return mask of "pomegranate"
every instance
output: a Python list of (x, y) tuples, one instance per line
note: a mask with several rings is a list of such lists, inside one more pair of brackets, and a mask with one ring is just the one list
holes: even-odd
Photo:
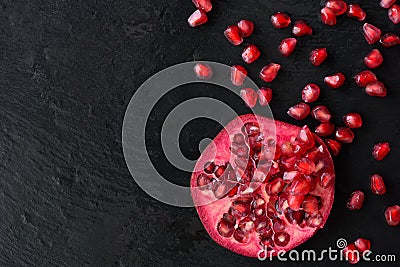
[(391, 21), (395, 24), (396, 24), (400, 23), (400, 5), (394, 4), (388, 11), (388, 16)]
[(365, 91), (368, 95), (376, 97), (385, 97), (387, 94), (387, 90), (385, 86), (382, 82), (377, 81), (369, 83), (366, 87), (365, 90)]
[(298, 41), (294, 38), (286, 38), (282, 40), (280, 45), (279, 48), (280, 53), (284, 56), (287, 57), (292, 54), (295, 49), (297, 42)]
[(377, 81), (377, 77), (376, 76), (373, 72), (369, 70), (366, 70), (359, 73), (358, 73), (354, 76), (354, 80), (359, 87), (365, 87), (369, 84)]
[(257, 46), (253, 44), (250, 44), (243, 50), (242, 55), (243, 60), (247, 63), (250, 64), (257, 60), (261, 54)]
[(328, 55), (326, 48), (318, 48), (316, 49), (311, 51), (310, 58), (311, 63), (315, 66), (319, 66), (320, 65), (324, 62)]
[(362, 125), (362, 118), (360, 114), (358, 113), (352, 112), (343, 116), (343, 121), (347, 127), (352, 128), (360, 128)]
[(208, 12), (211, 11), (212, 7), (212, 5), (211, 0), (192, 0), (192, 1), (196, 7), (197, 8), (203, 10), (204, 12)]
[(379, 50), (377, 49), (373, 49), (365, 58), (364, 56), (364, 61), (365, 65), (369, 68), (376, 68), (380, 66), (383, 62), (383, 57)]
[(397, 0), (381, 0), (380, 2), (380, 6), (387, 9), (388, 8), (392, 6), (396, 1)]
[(302, 91), (302, 98), (304, 102), (308, 103), (315, 102), (318, 98), (320, 94), (320, 88), (315, 84), (309, 84), (305, 86)]
[(231, 82), (236, 86), (242, 86), (247, 76), (247, 71), (243, 66), (237, 65), (235, 65), (231, 67)]
[(312, 29), (305, 21), (301, 20), (297, 20), (296, 22), (295, 20), (294, 26), (292, 30), (293, 35), (298, 36), (312, 35)]
[(382, 195), (386, 193), (386, 187), (383, 178), (379, 174), (375, 174), (371, 176), (371, 189), (372, 193), (378, 195)]
[(347, 9), (347, 5), (344, 1), (340, 0), (329, 0), (325, 2), (325, 7), (331, 10), (331, 12), (335, 15), (341, 15), (345, 13)]
[(209, 64), (198, 63), (196, 65), (195, 63), (194, 70), (195, 74), (199, 79), (208, 80), (212, 78), (213, 72), (211, 66), (207, 65)]
[(392, 206), (391, 206), (386, 209), (385, 214), (386, 221), (389, 226), (396, 226), (400, 224), (400, 206), (396, 205)]
[(372, 154), (376, 160), (380, 161), (384, 159), (387, 156), (391, 149), (390, 150), (390, 146), (388, 142), (384, 142), (386, 143), (381, 143), (375, 144), (373, 150)]
[(364, 194), (362, 191), (358, 190), (357, 190), (350, 194), (350, 196), (347, 204), (347, 208), (350, 210), (357, 210), (361, 209), (364, 201)]
[[(254, 115), (245, 115), (237, 118), (227, 125), (223, 131), (216, 136), (213, 143), (206, 148), (200, 157), (191, 178), (191, 192), (199, 216), (205, 228), (212, 239), (222, 246), (236, 253), (255, 258), (261, 250), (275, 248), (275, 256), (278, 250), (289, 250), (303, 243), (315, 234), (317, 230), (323, 227), (331, 210), (334, 194), (334, 169), (333, 162), (327, 149), (321, 139), (311, 133), (307, 127), (300, 128), (296, 126)], [(276, 123), (276, 140), (273, 139), (271, 123)], [(322, 188), (320, 184), (322, 177), (327, 181)]]
[(320, 14), (321, 12), (321, 21), (325, 24), (331, 26), (336, 25), (336, 16), (335, 12), (331, 9), (327, 7), (323, 7), (325, 8), (322, 8)]
[(361, 5), (355, 4), (349, 4), (348, 7), (347, 15), (348, 17), (357, 19), (359, 21), (364, 21), (366, 17), (366, 12), (359, 6)]
[(260, 77), (263, 81), (268, 82), (272, 82), (276, 77), (281, 67), (281, 65), (276, 63), (271, 63), (266, 66), (264, 66), (260, 72)]
[(335, 136), (337, 141), (344, 143), (352, 143), (352, 142), (354, 138), (354, 134), (352, 130), (346, 127), (339, 127), (336, 129)]
[(188, 19), (188, 24), (192, 27), (196, 27), (206, 23), (208, 20), (207, 14), (202, 10), (201, 9), (197, 9)]
[(359, 253), (354, 244), (350, 244), (346, 246), (342, 251), (344, 257), (349, 263), (354, 264), (358, 263), (360, 259), (360, 257)]
[(395, 46), (400, 44), (400, 37), (398, 35), (391, 33), (387, 33), (381, 37), (380, 42), (381, 43), (383, 47), (388, 48)]
[(254, 29), (254, 23), (248, 20), (242, 20), (237, 23), (237, 25), (238, 27), (242, 36), (243, 37), (247, 37), (251, 35)]
[(312, 113), (311, 113), (313, 118), (321, 122), (329, 122), (331, 118), (331, 115), (329, 111), (326, 106), (315, 106), (317, 107), (313, 108)]
[(255, 106), (256, 104), (258, 99), (258, 95), (254, 89), (250, 88), (245, 88), (240, 91), (240, 95), (244, 101), (246, 105), (250, 108), (256, 107)]
[(238, 26), (236, 25), (232, 25), (228, 27), (224, 32), (225, 37), (234, 45), (236, 46), (240, 45), (243, 41), (243, 39), (240, 31)]
[(290, 16), (285, 13), (279, 12), (271, 16), (271, 22), (274, 28), (280, 29), (288, 27), (291, 22)]
[(272, 89), (264, 87), (263, 87), (258, 90), (258, 95), (259, 103), (261, 106), (265, 106), (271, 102), (273, 94)]
[(344, 84), (345, 80), (345, 78), (344, 74), (340, 73), (336, 73), (330, 76), (327, 76), (324, 78), (324, 82), (330, 87), (336, 89), (340, 87)]
[(372, 44), (376, 42), (380, 39), (381, 35), (381, 30), (375, 26), (371, 24), (367, 23), (366, 22), (363, 26), (363, 34), (368, 44)]
[(371, 246), (370, 245), (370, 241), (366, 239), (362, 238), (358, 238), (354, 243), (354, 244), (356, 248), (360, 253), (364, 253), (366, 251), (370, 250)]
[(306, 118), (310, 113), (310, 106), (304, 103), (300, 103), (291, 107), (290, 107), (287, 113), (289, 116), (297, 120), (301, 120)]

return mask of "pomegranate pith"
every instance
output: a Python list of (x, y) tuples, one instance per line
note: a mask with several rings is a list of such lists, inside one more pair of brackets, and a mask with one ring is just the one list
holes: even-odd
[(383, 57), (379, 50), (377, 49), (373, 49), (364, 59), (364, 61), (365, 65), (369, 68), (376, 68), (380, 66), (383, 62)]
[(188, 19), (188, 24), (192, 27), (196, 27), (206, 23), (208, 20), (207, 14), (202, 10), (201, 9), (197, 9)]
[(361, 5), (355, 4), (349, 4), (348, 7), (347, 15), (348, 17), (357, 19), (359, 21), (364, 21), (366, 17), (366, 12), (359, 6)]
[(384, 159), (389, 153), (391, 149), (390, 150), (390, 146), (388, 142), (383, 142), (385, 143), (379, 143), (374, 145), (373, 151), (372, 154), (376, 160), (380, 161)]
[(389, 226), (398, 226), (400, 223), (400, 206), (398, 205), (388, 207), (385, 211), (385, 215), (386, 221)]

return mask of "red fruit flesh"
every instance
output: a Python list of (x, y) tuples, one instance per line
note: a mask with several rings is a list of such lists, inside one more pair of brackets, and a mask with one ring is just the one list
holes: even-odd
[(294, 38), (285, 38), (287, 39), (283, 39), (279, 47), (279, 50), (282, 55), (286, 57), (287, 57), (292, 54), (296, 46), (297, 42), (298, 41)]
[(321, 122), (329, 122), (331, 118), (331, 115), (329, 111), (326, 106), (315, 106), (317, 107), (313, 108), (312, 113), (311, 113), (313, 118)]
[(289, 16), (285, 13), (284, 13), (279, 12), (271, 16), (271, 22), (274, 28), (280, 29), (288, 27), (291, 22), (291, 20)]
[(373, 150), (372, 154), (376, 160), (380, 161), (384, 159), (387, 156), (391, 149), (390, 150), (390, 146), (388, 142), (384, 142), (386, 143), (381, 143), (375, 144)]
[(243, 39), (238, 26), (234, 25), (232, 25), (228, 27), (224, 32), (225, 37), (234, 45), (236, 46), (240, 45), (243, 41)]
[[(197, 163), (191, 179), (191, 192), (199, 216), (205, 228), (213, 240), (222, 246), (236, 253), (251, 257), (257, 257), (260, 250), (267, 248), (273, 248), (277, 251), (282, 250), (288, 251), (303, 243), (315, 234), (317, 230), (323, 227), (331, 210), (334, 194), (334, 167), (330, 155), (321, 139), (309, 132), (307, 127), (302, 129), (296, 126), (254, 115), (244, 115), (229, 123), (225, 128), (203, 152)], [(215, 181), (213, 186), (199, 187), (198, 177), (206, 176)], [(225, 172), (218, 176), (210, 172), (210, 161), (216, 166), (224, 166)], [(304, 148), (297, 155), (288, 156), (290, 143)], [(319, 182), (323, 174), (332, 177), (326, 188), (320, 187)], [(291, 157), (296, 158), (292, 167), (285, 163)], [(272, 131), (271, 122), (276, 125), (276, 140)], [(288, 172), (297, 172), (290, 181)], [(319, 155), (312, 160), (305, 155), (311, 155), (311, 150), (313, 155)], [(281, 148), (278, 154), (274, 153), (275, 146)], [(229, 194), (234, 187), (238, 188), (235, 193)], [(244, 158), (239, 156), (240, 151), (244, 151)], [(309, 173), (315, 169), (309, 176), (301, 173)], [(265, 169), (272, 164), (271, 170)], [(242, 165), (243, 159), (248, 162)], [(317, 164), (321, 167), (316, 171)], [(286, 177), (285, 183), (282, 177)]]
[(243, 60), (247, 63), (250, 64), (257, 60), (261, 54), (258, 48), (258, 47), (253, 44), (250, 44), (243, 50), (242, 55)]
[(207, 14), (202, 10), (201, 9), (197, 9), (188, 19), (188, 24), (192, 27), (196, 27), (206, 23), (208, 20)]
[(315, 66), (318, 66), (322, 64), (326, 59), (328, 55), (326, 48), (319, 48), (312, 51), (311, 52), (310, 59), (311, 63)]
[(340, 73), (335, 73), (334, 75), (328, 76), (324, 78), (324, 82), (330, 87), (336, 89), (340, 87), (344, 84), (345, 80), (345, 78), (344, 74)]
[(342, 253), (344, 257), (349, 263), (354, 264), (358, 263), (360, 259), (360, 257), (359, 253), (354, 244), (348, 244), (342, 251)]
[(400, 37), (397, 35), (392, 33), (388, 33), (384, 35), (383, 35), (380, 40), (381, 45), (386, 48), (389, 48), (400, 44)]
[(304, 102), (309, 103), (313, 102), (317, 100), (320, 94), (320, 88), (315, 84), (309, 84), (305, 86), (302, 91), (302, 98)]
[(264, 87), (263, 87), (258, 90), (258, 95), (259, 103), (261, 106), (265, 106), (271, 102), (273, 94), (272, 89)]
[(359, 87), (365, 87), (369, 84), (377, 81), (377, 77), (376, 76), (372, 71), (368, 70), (367, 70), (359, 73), (354, 76), (354, 80)]
[(373, 49), (365, 58), (364, 56), (364, 61), (365, 65), (369, 68), (376, 68), (380, 66), (383, 62), (383, 57), (379, 50), (377, 49)]
[(348, 7), (347, 15), (348, 17), (357, 19), (359, 21), (364, 21), (366, 17), (366, 12), (357, 4), (349, 4)]
[(312, 33), (312, 29), (307, 23), (302, 20), (297, 20), (296, 22), (295, 20), (294, 26), (292, 30), (293, 35), (300, 37), (299, 36), (311, 35)]
[(211, 0), (192, 0), (192, 1), (196, 7), (197, 8), (203, 10), (204, 12), (208, 12), (211, 11), (212, 7), (212, 5)]
[(381, 0), (380, 2), (380, 6), (384, 8), (388, 8), (392, 6), (396, 1), (397, 0)]
[(354, 243), (354, 244), (356, 248), (361, 254), (365, 252), (366, 251), (370, 250), (370, 241), (366, 239), (362, 238), (358, 238)]
[(382, 195), (386, 193), (386, 187), (383, 178), (379, 174), (375, 174), (371, 176), (371, 189), (372, 193), (378, 195)]
[(334, 131), (335, 126), (332, 123), (328, 122), (324, 122), (326, 123), (321, 123), (320, 125), (316, 127), (315, 132), (318, 135), (322, 137), (328, 136), (332, 134)]
[(297, 120), (301, 120), (306, 118), (310, 113), (310, 108), (307, 104), (303, 103), (300, 103), (291, 107), (290, 107), (287, 113), (289, 116)]
[(328, 148), (332, 155), (337, 156), (338, 156), (341, 150), (342, 144), (334, 140), (330, 139), (326, 139), (325, 142)]
[(354, 138), (354, 134), (351, 129), (350, 129), (346, 127), (339, 127), (336, 129), (335, 136), (337, 141), (344, 143), (352, 143), (352, 142)]
[(322, 8), (320, 13), (321, 15), (321, 21), (325, 24), (331, 26), (336, 25), (336, 15), (333, 10), (327, 7), (323, 7), (325, 8)]
[(247, 37), (251, 35), (254, 29), (254, 23), (248, 20), (242, 20), (238, 22), (237, 25), (240, 31), (242, 37)]
[(333, 14), (337, 15), (341, 15), (345, 13), (347, 9), (347, 5), (344, 1), (340, 0), (329, 0), (325, 3), (325, 7), (330, 9)]
[(387, 90), (385, 86), (382, 82), (377, 81), (369, 83), (366, 87), (365, 90), (365, 91), (368, 95), (376, 97), (385, 97), (387, 94)]
[(380, 39), (381, 35), (381, 30), (375, 26), (371, 24), (367, 23), (366, 22), (363, 26), (363, 34), (368, 44), (372, 44), (376, 42)]
[(388, 207), (385, 212), (385, 216), (387, 224), (390, 226), (396, 226), (400, 224), (400, 206), (396, 205), (390, 207)]
[(194, 70), (195, 74), (199, 79), (208, 80), (212, 78), (213, 72), (211, 66), (207, 65), (209, 64), (198, 63), (194, 66)]
[(246, 105), (250, 108), (256, 107), (255, 106), (256, 104), (258, 99), (258, 95), (255, 90), (254, 90), (251, 88), (245, 88), (240, 91), (240, 95), (244, 101)]
[(362, 119), (361, 115), (357, 113), (352, 112), (343, 116), (343, 121), (347, 127), (352, 128), (360, 128), (362, 125)]
[(242, 86), (247, 76), (247, 71), (243, 66), (237, 65), (235, 65), (231, 67), (231, 82), (236, 86)]
[(396, 24), (400, 23), (400, 5), (394, 4), (388, 11), (388, 16), (391, 21), (395, 24)]
[(350, 210), (357, 210), (361, 209), (364, 201), (364, 194), (362, 191), (358, 190), (355, 190), (350, 196), (347, 204), (347, 208)]
[(260, 72), (260, 77), (263, 81), (268, 82), (272, 82), (276, 77), (282, 65), (274, 63), (271, 63), (266, 66), (264, 66)]

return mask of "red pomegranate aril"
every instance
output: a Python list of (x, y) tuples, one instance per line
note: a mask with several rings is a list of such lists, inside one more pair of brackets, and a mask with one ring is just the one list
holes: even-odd
[[(327, 188), (332, 185), (335, 178), (335, 175), (333, 173), (329, 172), (324, 172), (321, 176), (319, 183), (322, 188)], [(339, 144), (340, 146), (340, 143)]]
[(251, 108), (255, 107), (256, 104), (258, 99), (258, 95), (255, 90), (254, 90), (251, 88), (245, 88), (240, 91), (240, 95), (248, 107)]
[(287, 202), (290, 209), (297, 211), (301, 208), (302, 203), (304, 199), (304, 195), (297, 196), (289, 195), (288, 196)]
[(199, 189), (202, 189), (200, 190), (206, 189), (205, 187), (209, 184), (211, 183), (211, 178), (206, 175), (206, 174), (203, 173), (199, 175), (197, 179), (197, 185), (200, 187), (204, 187)]
[(318, 135), (323, 137), (331, 135), (334, 131), (335, 126), (330, 122), (325, 122), (327, 123), (322, 123), (318, 126), (316, 127), (315, 132)]
[(363, 26), (363, 34), (368, 44), (372, 44), (376, 42), (380, 39), (381, 35), (381, 30), (375, 26), (371, 24), (367, 23), (366, 22)]
[(258, 90), (258, 95), (259, 103), (261, 106), (265, 106), (269, 104), (272, 100), (273, 92), (271, 88), (270, 88), (263, 87)]
[(213, 162), (207, 162), (204, 166), (204, 171), (209, 174), (210, 174), (214, 173), (216, 166)]
[(310, 59), (311, 63), (315, 66), (320, 66), (326, 59), (328, 55), (326, 48), (318, 48), (312, 51), (311, 50)]
[(306, 224), (307, 222), (307, 226), (315, 228), (318, 227), (320, 227), (323, 221), (323, 217), (322, 217), (321, 213), (317, 213), (316, 215), (308, 218)]
[(304, 211), (312, 216), (316, 215), (317, 214), (319, 209), (318, 206), (318, 201), (315, 197), (311, 196), (306, 196), (304, 199), (303, 204), (302, 202), (302, 207)]
[(304, 102), (309, 103), (313, 102), (317, 100), (320, 94), (320, 88), (315, 84), (309, 84), (305, 86), (302, 91), (302, 98)]
[(313, 118), (321, 122), (329, 122), (331, 118), (331, 115), (328, 109), (324, 106), (315, 106), (317, 107), (313, 108), (312, 113), (311, 113)]
[(271, 16), (271, 22), (274, 28), (280, 29), (288, 27), (291, 22), (290, 16), (285, 13), (284, 13), (279, 12)]
[(230, 225), (223, 220), (221, 220), (218, 224), (217, 229), (218, 233), (222, 236), (227, 238), (232, 236), (234, 232), (234, 225)]
[(211, 11), (212, 7), (212, 5), (211, 0), (192, 0), (192, 1), (196, 7), (196, 8), (201, 9), (206, 12), (207, 12)]
[(301, 120), (306, 118), (310, 113), (310, 106), (304, 103), (300, 103), (291, 107), (290, 107), (287, 113), (289, 116), (297, 120)]
[(326, 139), (325, 142), (328, 148), (332, 155), (336, 156), (339, 155), (342, 146), (341, 143), (337, 142), (337, 141), (330, 139)]
[(385, 214), (386, 221), (389, 226), (396, 226), (400, 224), (400, 206), (398, 205), (393, 205), (395, 206), (391, 206), (386, 209)]
[(293, 143), (296, 143), (296, 141), (300, 141), (300, 143), (305, 145), (307, 149), (309, 149), (315, 147), (315, 142), (314, 137), (309, 128), (306, 124), (305, 126), (302, 127), (302, 128), (299, 132), (295, 142)]
[(250, 64), (257, 60), (261, 54), (257, 46), (253, 44), (250, 44), (243, 50), (242, 55), (243, 60), (247, 63)]
[(188, 24), (192, 27), (196, 27), (206, 23), (208, 20), (207, 14), (202, 10), (201, 9), (197, 9), (188, 19)]
[(357, 4), (349, 4), (348, 6), (347, 15), (348, 17), (357, 19), (359, 21), (364, 21), (366, 17), (366, 12)]
[(380, 66), (383, 62), (383, 57), (379, 50), (377, 49), (373, 49), (365, 58), (364, 56), (364, 61), (365, 65), (369, 68), (376, 68)]
[(369, 70), (366, 70), (359, 73), (354, 76), (354, 80), (359, 87), (365, 87), (369, 84), (377, 81), (377, 77), (376, 76), (373, 72)]
[(392, 5), (388, 11), (388, 16), (391, 21), (395, 24), (396, 24), (400, 23), (400, 5), (394, 4), (393, 7)]
[(369, 83), (366, 87), (365, 90), (365, 91), (368, 95), (376, 97), (386, 97), (387, 93), (387, 90), (385, 86), (382, 82), (377, 81)]
[(339, 127), (336, 129), (335, 136), (337, 141), (344, 143), (352, 143), (354, 138), (354, 134), (352, 130), (346, 127)]
[(382, 0), (380, 1), (380, 5), (382, 8), (386, 8), (386, 9), (392, 6), (396, 1), (397, 0)]
[(243, 39), (238, 26), (236, 25), (232, 25), (228, 27), (224, 32), (225, 37), (234, 45), (236, 46), (240, 45), (243, 41)]
[(364, 201), (364, 193), (358, 189), (351, 194), (347, 203), (347, 208), (350, 210), (357, 210), (361, 209)]
[(336, 15), (333, 10), (327, 7), (323, 7), (325, 8), (322, 8), (320, 13), (321, 15), (321, 19), (322, 23), (323, 23), (330, 26), (336, 25)]
[(272, 82), (276, 77), (282, 65), (274, 63), (271, 63), (266, 66), (264, 66), (260, 72), (260, 77), (263, 81), (268, 82)]
[(398, 35), (391, 33), (387, 33), (381, 37), (380, 42), (381, 43), (383, 47), (388, 48), (395, 46), (400, 44), (400, 37)]
[(301, 224), (303, 221), (305, 216), (305, 212), (301, 210), (297, 211), (295, 211), (289, 208), (288, 207), (285, 211), (285, 216), (287, 220), (289, 223), (294, 225), (297, 224)]
[(345, 80), (345, 78), (344, 74), (340, 73), (336, 73), (330, 76), (327, 76), (324, 78), (324, 82), (330, 87), (336, 89), (340, 87), (344, 84)]
[(234, 233), (233, 235), (234, 239), (240, 243), (247, 243), (249, 239), (249, 234), (247, 233), (243, 230), (239, 228), (237, 228)]
[(299, 36), (312, 35), (312, 29), (305, 21), (301, 20), (297, 20), (296, 22), (295, 20), (294, 26), (292, 30), (293, 35), (299, 37)]
[(356, 248), (360, 253), (364, 253), (366, 251), (370, 250), (370, 241), (366, 239), (362, 238), (358, 238), (354, 243), (354, 244)]
[(198, 63), (194, 66), (194, 70), (195, 74), (199, 79), (208, 80), (212, 78), (213, 72), (212, 68), (208, 64)]
[(242, 20), (238, 22), (237, 25), (240, 31), (242, 37), (247, 37), (251, 35), (254, 29), (254, 23), (248, 20)]
[(343, 116), (343, 121), (347, 127), (352, 128), (360, 128), (362, 125), (362, 118), (360, 114), (358, 113), (352, 112)]
[(342, 253), (344, 257), (349, 263), (354, 264), (358, 263), (360, 259), (359, 254), (359, 253), (356, 248), (354, 244), (348, 244), (342, 251)]
[(242, 219), (238, 224), (238, 227), (244, 231), (244, 232), (251, 233), (253, 231), (254, 231), (255, 226), (254, 221), (253, 221), (249, 218), (245, 217), (247, 218)]
[(390, 146), (388, 142), (384, 142), (386, 143), (381, 143), (375, 144), (373, 150), (372, 154), (376, 160), (380, 161), (384, 159), (387, 156), (391, 149), (390, 150)]
[(280, 45), (279, 47), (279, 51), (283, 56), (287, 57), (293, 53), (295, 49), (297, 42), (298, 41), (294, 38), (286, 38), (282, 40)]
[(274, 241), (276, 245), (280, 247), (284, 247), (289, 243), (290, 239), (290, 235), (288, 233), (284, 232), (278, 232), (274, 234)]
[(290, 195), (297, 196), (303, 196), (308, 194), (310, 189), (310, 186), (307, 180), (303, 177), (296, 177), (289, 186), (286, 190)]
[(315, 166), (314, 162), (307, 158), (303, 158), (298, 160), (297, 161), (295, 164), (295, 169), (304, 175), (309, 175), (314, 172), (315, 168)]
[(243, 66), (237, 65), (235, 65), (231, 67), (231, 82), (236, 86), (242, 86), (247, 76), (247, 71)]
[(383, 178), (379, 174), (375, 174), (371, 176), (371, 189), (372, 193), (378, 195), (382, 195), (386, 193), (386, 187)]
[(325, 7), (330, 9), (335, 15), (341, 15), (345, 13), (347, 9), (347, 5), (344, 1), (340, 0), (329, 0), (325, 3)]
[(275, 178), (266, 185), (266, 190), (267, 194), (271, 196), (276, 195), (277, 195), (283, 190), (284, 186), (284, 182), (282, 178)]

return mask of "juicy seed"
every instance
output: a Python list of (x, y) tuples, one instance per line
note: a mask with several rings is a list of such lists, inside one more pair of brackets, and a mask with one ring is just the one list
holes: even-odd
[(383, 35), (380, 40), (381, 45), (386, 48), (389, 48), (400, 44), (400, 37), (397, 35), (392, 33), (388, 33), (384, 35)]
[(202, 10), (201, 9), (197, 9), (188, 19), (188, 24), (192, 27), (196, 27), (206, 23), (208, 20), (207, 14)]
[(314, 162), (307, 158), (303, 158), (298, 160), (297, 161), (295, 164), (295, 170), (296, 170), (305, 175), (309, 175), (314, 172), (315, 168), (315, 166)]
[(274, 241), (276, 245), (280, 247), (284, 247), (289, 243), (290, 239), (290, 235), (288, 233), (284, 232), (276, 232), (274, 236)]
[(354, 138), (354, 134), (352, 130), (346, 127), (339, 127), (336, 129), (335, 136), (337, 141), (344, 143), (352, 143)]
[(320, 66), (326, 59), (328, 55), (327, 50), (326, 48), (318, 48), (312, 51), (311, 50), (310, 59), (311, 63), (315, 66)]
[(315, 216), (311, 217), (308, 218), (306, 224), (307, 222), (307, 226), (315, 228), (318, 227), (320, 227), (323, 221), (323, 217), (322, 217), (321, 213), (317, 213)]
[(376, 42), (380, 39), (381, 35), (381, 30), (375, 26), (371, 24), (367, 23), (366, 22), (363, 26), (363, 34), (368, 44), (372, 44)]
[(372, 193), (378, 195), (382, 195), (386, 193), (386, 187), (383, 178), (379, 174), (375, 174), (371, 176), (371, 189)]
[(386, 9), (392, 6), (396, 1), (397, 0), (382, 0), (380, 1), (380, 5), (382, 8), (386, 8)]
[(358, 113), (351, 112), (343, 116), (343, 121), (347, 127), (352, 128), (360, 128), (362, 125), (362, 118), (360, 114)]
[(260, 72), (260, 77), (263, 81), (268, 82), (272, 82), (276, 77), (282, 65), (274, 63), (271, 63), (266, 66), (264, 66)]
[(234, 239), (240, 243), (247, 243), (249, 239), (249, 235), (243, 230), (239, 228), (237, 228), (234, 233), (233, 235)]
[(208, 12), (211, 11), (212, 7), (212, 5), (211, 0), (192, 0), (192, 1), (196, 7), (197, 8), (203, 10), (204, 12)]
[(285, 211), (285, 216), (289, 223), (294, 225), (295, 224), (301, 224), (303, 221), (305, 216), (305, 212), (301, 210), (297, 211), (292, 210), (289, 208), (288, 207)]
[(365, 58), (364, 56), (364, 61), (365, 65), (369, 68), (376, 68), (380, 66), (383, 62), (383, 57), (379, 50), (377, 49), (373, 49)]
[(298, 37), (300, 36), (311, 35), (312, 33), (312, 29), (307, 23), (302, 20), (297, 20), (296, 22), (295, 20), (294, 26), (292, 30), (293, 35)]
[(209, 189), (204, 187), (211, 183), (211, 178), (206, 175), (206, 174), (203, 173), (201, 174), (197, 177), (197, 186), (199, 187), (203, 187), (198, 189), (202, 190), (207, 189)]
[(238, 22), (237, 25), (240, 31), (242, 37), (247, 37), (251, 35), (254, 29), (254, 23), (248, 20), (242, 20)]
[(324, 79), (324, 82), (330, 87), (336, 89), (340, 87), (344, 84), (345, 80), (345, 76), (341, 73), (337, 73), (330, 76), (326, 76)]
[(364, 21), (366, 17), (366, 12), (357, 4), (349, 4), (348, 7), (347, 15), (348, 17), (357, 19), (359, 21)]
[(325, 24), (331, 26), (336, 25), (336, 15), (333, 10), (327, 7), (323, 7), (325, 8), (322, 8), (320, 13), (321, 15), (321, 21)]
[(315, 197), (311, 196), (306, 196), (302, 204), (303, 210), (307, 213), (313, 216), (317, 214), (318, 212), (318, 201)]
[(285, 13), (284, 13), (279, 12), (271, 16), (271, 22), (274, 28), (280, 29), (288, 27), (291, 22), (291, 20), (289, 16)]
[(271, 196), (279, 194), (283, 189), (284, 185), (284, 182), (282, 178), (275, 178), (275, 179), (268, 183), (266, 187), (266, 190), (267, 194)]
[(355, 190), (350, 196), (347, 204), (347, 208), (350, 210), (357, 210), (361, 209), (364, 201), (364, 194), (362, 191), (358, 190)]
[(390, 150), (390, 146), (388, 142), (384, 142), (386, 143), (381, 143), (375, 144), (373, 150), (372, 154), (376, 160), (380, 161), (384, 159), (387, 156), (391, 149)]
[(345, 13), (347, 9), (347, 5), (344, 1), (340, 0), (329, 0), (325, 3), (325, 7), (329, 8), (335, 15), (341, 15)]
[(368, 95), (376, 97), (385, 97), (387, 94), (387, 90), (385, 86), (382, 82), (377, 81), (369, 83), (366, 87), (365, 90), (365, 91)]
[(315, 84), (309, 84), (305, 86), (302, 91), (302, 98), (304, 102), (309, 103), (313, 102), (317, 100), (320, 94), (320, 88)]
[(224, 32), (225, 37), (234, 45), (236, 46), (240, 45), (243, 41), (239, 28), (235, 25), (232, 25), (228, 27)]
[(303, 196), (308, 194), (310, 190), (310, 186), (307, 180), (303, 177), (296, 177), (292, 182), (287, 189), (286, 189), (289, 194), (295, 196)]
[(396, 226), (400, 224), (400, 206), (396, 205), (390, 207), (388, 207), (385, 212), (385, 216), (387, 224), (390, 226)]
[(250, 64), (257, 60), (261, 54), (258, 48), (258, 47), (253, 44), (250, 44), (243, 50), (242, 55), (243, 60), (247, 63)]
[(194, 66), (194, 70), (195, 74), (199, 79), (208, 80), (212, 78), (213, 72), (212, 68), (208, 64), (198, 63)]
[(370, 250), (370, 241), (366, 239), (362, 238), (358, 238), (354, 243), (355, 246), (357, 250), (361, 253), (366, 252), (364, 251)]
[(255, 90), (254, 90), (251, 88), (245, 88), (240, 91), (240, 95), (244, 101), (246, 105), (250, 108), (256, 107), (255, 106), (256, 104), (258, 99), (258, 95)]
[(238, 223), (238, 227), (244, 231), (245, 232), (249, 233), (253, 232), (253, 231), (255, 227), (254, 221), (253, 221), (249, 218), (244, 218)]
[(328, 148), (332, 155), (336, 156), (339, 155), (342, 146), (341, 143), (337, 142), (337, 141), (330, 139), (326, 139), (325, 142)]
[(316, 106), (312, 111), (312, 117), (317, 120), (321, 122), (329, 122), (331, 118), (331, 115), (329, 111), (326, 106)]
[(235, 65), (231, 67), (231, 82), (236, 86), (242, 86), (247, 76), (247, 71), (243, 66), (237, 65)]
[(283, 56), (287, 57), (293, 53), (295, 49), (297, 42), (298, 41), (294, 38), (286, 38), (282, 40), (280, 45), (279, 47), (279, 51)]
[(358, 263), (360, 259), (359, 254), (354, 244), (348, 244), (342, 251), (342, 253), (344, 257), (349, 263), (354, 264)]
[(272, 89), (264, 87), (263, 87), (258, 90), (258, 95), (259, 103), (261, 106), (265, 106), (271, 102), (273, 94)]
[(369, 70), (366, 70), (359, 73), (354, 76), (354, 80), (359, 87), (365, 87), (369, 84), (377, 81), (377, 77), (376, 76), (373, 72)]
[(234, 225), (231, 225), (226, 222), (227, 221), (222, 220), (218, 223), (217, 228), (217, 230), (220, 235), (227, 238), (232, 236), (234, 232)]
[(335, 180), (335, 175), (333, 173), (329, 172), (326, 172), (321, 175), (321, 177), (319, 183), (322, 188), (328, 188), (332, 183), (333, 185), (334, 178)]
[(395, 24), (396, 24), (400, 23), (400, 5), (394, 4), (388, 11), (388, 16), (391, 21)]
[(331, 135), (334, 131), (335, 126), (330, 122), (325, 122), (327, 123), (322, 123), (318, 126), (316, 127), (315, 132), (318, 135), (323, 137)]
[(206, 163), (205, 163), (204, 167), (204, 171), (209, 174), (210, 174), (214, 173), (216, 166), (213, 162), (208, 162)]
[(293, 210), (298, 211), (301, 207), (302, 203), (304, 199), (304, 197), (303, 195), (299, 196), (288, 195), (287, 203), (288, 203), (289, 208), (291, 208)]
[(300, 103), (291, 107), (290, 107), (287, 113), (289, 116), (297, 120), (301, 120), (306, 118), (310, 113), (310, 108), (307, 104), (303, 103)]

